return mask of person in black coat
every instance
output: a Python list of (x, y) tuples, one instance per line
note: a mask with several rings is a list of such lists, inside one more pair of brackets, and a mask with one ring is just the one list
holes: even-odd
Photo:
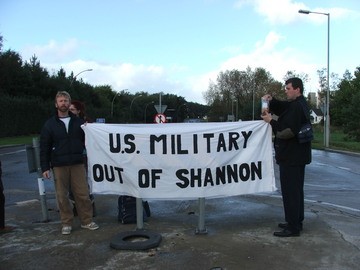
[(77, 211), (81, 222), (81, 228), (92, 230), (100, 228), (96, 223), (92, 221), (92, 206), (89, 197), (89, 190), (86, 178), (86, 174), (84, 165), (85, 135), (81, 127), (84, 121), (70, 112), (71, 96), (65, 91), (59, 91), (55, 98), (55, 106), (57, 110), (56, 114), (46, 121), (41, 131), (40, 140), (40, 163), (44, 179), (48, 179), (51, 177), (50, 170), (53, 170), (56, 194), (62, 225), (62, 234), (67, 235), (71, 233), (74, 214), (68, 197), (70, 185), (72, 190), (77, 207)]
[(2, 165), (0, 160), (0, 233), (5, 233), (13, 231), (15, 228), (12, 226), (5, 226), (5, 200), (4, 189), (2, 179)]
[[(274, 232), (274, 236), (283, 237), (299, 236), (303, 226), (304, 214), (304, 185), (305, 165), (311, 163), (311, 141), (303, 143), (299, 142), (297, 135), (304, 124), (310, 122), (309, 109), (303, 94), (304, 89), (302, 79), (294, 77), (289, 79), (285, 82), (285, 92), (287, 96), (287, 101), (280, 101), (268, 94), (262, 98), (269, 102), (269, 111), (265, 111), (261, 116), (263, 120), (270, 124), (275, 135), (274, 144), (276, 161), (279, 166), (281, 189), (286, 223), (279, 223), (278, 226), (283, 230)], [(277, 120), (273, 119), (271, 113), (278, 116)]]

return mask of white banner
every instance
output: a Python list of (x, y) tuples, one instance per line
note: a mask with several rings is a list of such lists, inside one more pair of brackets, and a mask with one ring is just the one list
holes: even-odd
[(245, 121), (243, 122), (208, 123), (133, 124), (103, 124), (89, 123), (83, 126), (86, 137), (86, 146), (88, 158), (89, 176), (92, 181), (93, 193), (127, 195), (147, 199), (194, 199), (202, 197), (209, 198), (264, 192), (276, 191), (274, 173), (271, 134), (271, 126), (263, 121)]

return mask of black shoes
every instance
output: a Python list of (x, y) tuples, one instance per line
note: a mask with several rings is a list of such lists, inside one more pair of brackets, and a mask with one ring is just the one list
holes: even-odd
[(284, 230), (276, 232), (275, 231), (273, 235), (279, 237), (295, 237), (300, 236), (300, 232), (303, 228), (302, 223), (300, 225), (300, 230), (298, 231), (294, 231), (290, 228), (288, 223), (280, 223), (279, 222), (278, 227)]
[(279, 222), (278, 227), (284, 229), (288, 228), (288, 223), (280, 223)]
[(294, 232), (289, 230), (289, 229), (286, 228), (284, 229), (283, 230), (278, 232), (274, 232), (274, 234), (272, 235), (279, 237), (296, 237), (300, 236), (300, 233), (298, 232)]
[[(288, 229), (289, 226), (288, 223), (280, 223), (279, 222), (278, 227), (284, 229)], [(300, 227), (300, 231), (304, 230), (303, 229), (303, 226), (301, 222)]]

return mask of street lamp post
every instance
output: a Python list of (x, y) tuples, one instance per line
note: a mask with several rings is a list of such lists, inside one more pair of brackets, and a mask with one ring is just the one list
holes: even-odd
[(76, 74), (73, 78), (70, 84), (70, 89), (77, 76), (84, 72), (91, 71), (94, 69), (87, 69), (85, 70), (84, 70)]
[(253, 87), (252, 92), (252, 120), (254, 120), (254, 112), (255, 98), (255, 92)]
[(236, 104), (236, 112), (235, 121), (238, 121), (238, 102), (239, 101), (235, 100)]
[(175, 114), (176, 122), (178, 122), (178, 117), (180, 110), (180, 109), (182, 106), (186, 106), (187, 104), (188, 103), (184, 103), (179, 106), (178, 107)]
[(135, 96), (132, 100), (130, 106), (130, 120), (132, 120), (132, 107), (134, 100), (142, 96), (143, 95), (137, 95), (139, 96)]
[(127, 90), (129, 89), (124, 89), (116, 93), (114, 97), (113, 98), (111, 105), (111, 117), (113, 117), (113, 106), (115, 98), (122, 92)]
[(147, 109), (148, 105), (153, 104), (154, 104), (154, 101), (151, 102), (146, 104), (145, 108), (144, 117), (144, 123), (147, 123), (146, 117), (147, 115)]
[(325, 15), (328, 17), (328, 21), (327, 42), (327, 81), (326, 102), (325, 123), (325, 138), (324, 143), (325, 147), (329, 148), (330, 132), (330, 116), (329, 112), (330, 94), (329, 74), (330, 74), (329, 68), (330, 48), (330, 13), (314, 12), (315, 11), (303, 10), (299, 10), (298, 12), (302, 14), (308, 14), (312, 13), (315, 14)]
[[(232, 119), (233, 122), (236, 121), (238, 111), (237, 113), (237, 100), (232, 100), (232, 113), (233, 121)], [(236, 115), (234, 115), (234, 101), (236, 104)]]

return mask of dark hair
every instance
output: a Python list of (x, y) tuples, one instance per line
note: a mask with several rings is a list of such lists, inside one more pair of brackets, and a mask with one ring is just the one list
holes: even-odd
[(303, 94), (304, 89), (302, 80), (301, 79), (297, 77), (295, 77), (287, 79), (285, 83), (286, 85), (290, 83), (291, 83), (294, 89), (299, 88), (300, 88), (300, 93)]
[(86, 117), (85, 106), (83, 102), (76, 100), (72, 100), (71, 103), (79, 112), (80, 110), (79, 117), (85, 120)]

